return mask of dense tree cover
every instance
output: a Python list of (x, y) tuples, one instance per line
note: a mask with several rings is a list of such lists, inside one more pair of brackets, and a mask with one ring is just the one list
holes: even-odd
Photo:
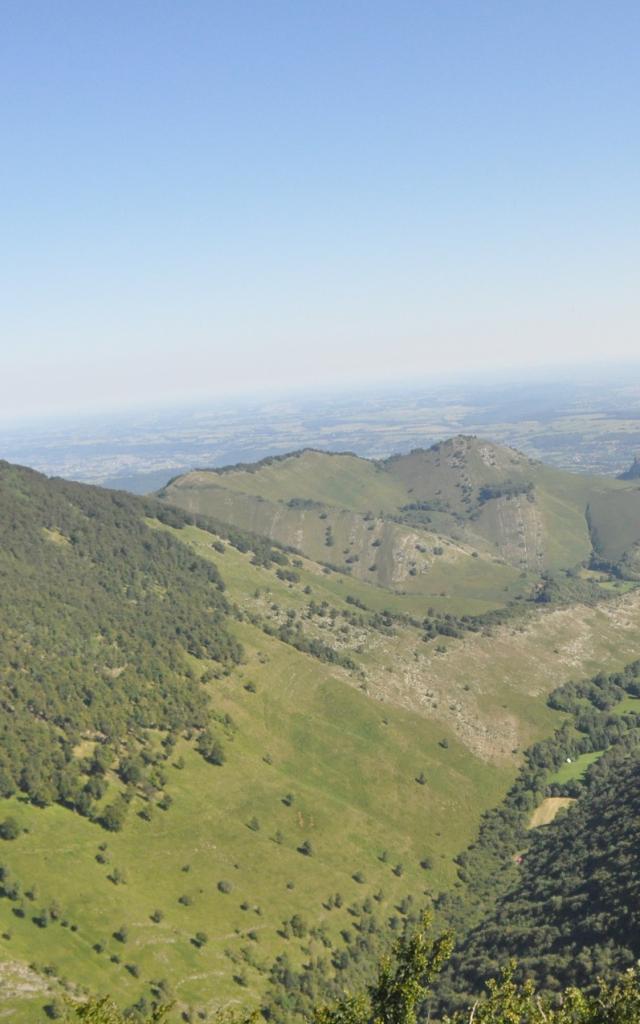
[(483, 485), (479, 490), (478, 495), (478, 499), (481, 504), (491, 500), (504, 497), (508, 499), (521, 495), (526, 495), (529, 500), (534, 500), (534, 483), (531, 481), (517, 481), (507, 480), (500, 483)]
[(591, 769), (589, 787), (583, 798), (551, 824), (536, 830), (530, 840), (515, 882), (465, 940), (455, 959), (455, 987), (465, 992), (474, 991), (495, 972), (496, 964), (515, 956), (519, 963), (516, 978), (528, 977), (540, 989), (552, 995), (572, 984), (592, 993), (598, 978), (612, 979), (636, 965), (640, 956), (640, 926), (638, 915), (640, 881), (640, 756), (618, 749)]
[[(551, 738), (528, 749), (520, 774), (501, 805), (483, 816), (477, 840), (457, 858), (461, 886), (435, 901), (440, 918), (452, 926), (462, 941), (437, 988), (439, 1009), (461, 1003), (485, 982), (499, 962), (516, 955), (544, 990), (554, 991), (567, 984), (591, 985), (599, 973), (608, 977), (640, 956), (640, 931), (630, 925), (628, 911), (618, 920), (621, 904), (636, 907), (640, 888), (640, 836), (637, 811), (629, 793), (630, 778), (640, 778), (640, 716), (613, 714), (611, 709), (626, 695), (636, 696), (640, 689), (640, 662), (633, 662), (624, 671), (564, 685), (550, 695), (548, 704), (571, 715)], [(532, 810), (548, 795), (583, 796), (573, 809), (551, 826), (531, 831), (527, 827)], [(561, 785), (550, 781), (550, 775), (570, 758), (604, 749), (604, 754), (583, 777)], [(600, 860), (586, 842), (591, 832), (600, 839)], [(560, 886), (554, 864), (561, 865), (567, 888)], [(610, 824), (595, 828), (599, 819)], [(611, 819), (604, 811), (611, 803)]]
[(592, 606), (610, 597), (594, 580), (582, 578), (577, 569), (561, 570), (554, 573), (542, 573), (541, 582), (534, 592), (534, 601), (539, 604), (565, 604), (580, 603)]
[(579, 801), (550, 825), (533, 831), (516, 880), (464, 943), (457, 957), (457, 983), (465, 982), (464, 988), (475, 988), (494, 971), (496, 963), (514, 956), (520, 961), (519, 975), (525, 973), (543, 990), (554, 993), (571, 984), (591, 990), (597, 977), (610, 977), (635, 965), (640, 957), (640, 928), (638, 917), (640, 886), (640, 758), (637, 752), (617, 751), (591, 768), (588, 789)]
[[(341, 654), (332, 647), (317, 638), (307, 636), (299, 622), (294, 626), (285, 623), (272, 632), (281, 641), (292, 646), (301, 652), (309, 654), (321, 661), (332, 664), (337, 664), (351, 670), (357, 670), (358, 666), (350, 656)], [(264, 625), (265, 632), (271, 633), (272, 628), (268, 625)]]
[[(97, 781), (128, 737), (150, 727), (169, 731), (205, 726), (209, 717), (205, 693), (191, 671), (186, 654), (225, 663), (238, 661), (242, 651), (225, 624), (228, 612), (220, 576), (214, 565), (199, 558), (165, 532), (151, 529), (143, 522), (150, 504), (133, 496), (55, 479), (2, 462), (0, 468), (0, 794), (6, 796), (19, 789), (40, 805), (56, 800), (89, 814), (94, 800), (101, 795)], [(74, 756), (73, 749), (86, 736), (99, 742), (89, 767)]]
[(626, 695), (640, 697), (640, 660), (627, 665), (623, 671), (609, 674), (600, 671), (595, 677), (577, 682), (570, 682), (552, 691), (548, 699), (549, 707), (572, 714), (579, 719), (588, 711), (590, 704), (595, 710), (610, 711)]
[[(311, 1018), (318, 1007), (332, 1000), (340, 1000), (345, 992), (363, 990), (375, 981), (377, 961), (389, 954), (397, 937), (411, 932), (418, 927), (421, 917), (417, 902), (407, 896), (390, 917), (369, 899), (351, 902), (349, 909), (351, 920), (349, 927), (342, 930), (339, 940), (333, 942), (324, 928), (305, 924), (304, 935), (307, 941), (316, 940), (324, 951), (320, 954), (310, 953), (301, 966), (295, 966), (293, 959), (286, 950), (276, 957), (269, 970), (269, 987), (261, 1005), (261, 1014), (267, 1020), (283, 1024), (294, 1019)], [(281, 933), (285, 939), (300, 933), (299, 923), (297, 933), (293, 921), (283, 922)], [(342, 906), (342, 898), (339, 893), (325, 901), (325, 908)]]
[(640, 692), (640, 662), (632, 662), (624, 671), (611, 674), (599, 673), (594, 677), (577, 683), (570, 682), (554, 690), (548, 698), (549, 706), (570, 714), (551, 737), (535, 744), (524, 753), (522, 766), (514, 783), (499, 806), (487, 812), (482, 818), (477, 839), (458, 858), (459, 876), (465, 887), (462, 898), (455, 894), (443, 896), (439, 902), (450, 918), (453, 912), (450, 904), (464, 905), (461, 920), (469, 921), (470, 903), (494, 898), (499, 879), (511, 879), (518, 872), (512, 856), (531, 836), (526, 827), (531, 813), (544, 797), (550, 795), (576, 796), (589, 782), (590, 776), (561, 786), (550, 781), (550, 775), (561, 767), (568, 757), (574, 758), (586, 753), (610, 749), (635, 750), (640, 743), (640, 717), (634, 714), (622, 715), (612, 713), (612, 707), (626, 695), (634, 696)]
[(389, 955), (381, 959), (374, 979), (362, 994), (346, 997), (335, 1004), (317, 1008), (313, 1016), (315, 1024), (367, 1024), (372, 1021), (381, 1024), (416, 1024), (419, 1007), (434, 979), (451, 953), (452, 939), (447, 933), (433, 940), (428, 931), (428, 920), (423, 919), (416, 928), (409, 928), (394, 945)]
[[(311, 636), (306, 632), (295, 610), (289, 608), (286, 612), (276, 603), (272, 601), (269, 617), (237, 607), (235, 609), (238, 618), (243, 619), (263, 630), (266, 635), (274, 637), (303, 653), (308, 654), (324, 663), (335, 664), (352, 671), (357, 671), (359, 667), (352, 657), (339, 651), (317, 636)], [(334, 624), (339, 614), (338, 610), (329, 606), (326, 601), (319, 605), (312, 600), (309, 604), (304, 618), (311, 621), (316, 615), (323, 619), (326, 615)], [(353, 622), (353, 618), (347, 609), (342, 614), (348, 621)], [(281, 622), (283, 614), (287, 615)]]
[[(505, 607), (474, 615), (464, 615), (458, 616), (429, 607), (423, 619), (419, 619), (406, 613), (385, 609), (381, 612), (374, 612), (369, 617), (350, 615), (345, 611), (340, 614), (355, 625), (368, 626), (388, 635), (393, 635), (395, 625), (410, 626), (424, 630), (423, 639), (428, 642), (442, 636), (461, 638), (466, 632), (490, 634), (492, 628), (506, 623), (523, 615), (523, 608), (514, 603)], [(360, 599), (347, 594), (345, 602), (363, 611), (368, 611), (366, 604)], [(315, 603), (310, 602), (310, 610), (320, 614)]]
[[(516, 964), (511, 962), (498, 978), (491, 977), (483, 994), (475, 997), (472, 1004), (450, 1016), (445, 1014), (442, 1024), (578, 1024), (637, 1024), (640, 1012), (640, 979), (636, 971), (630, 970), (611, 984), (600, 983), (592, 995), (570, 986), (553, 999), (537, 991), (531, 979), (521, 984), (515, 980)], [(429, 1003), (430, 988), (450, 955), (452, 943), (448, 933), (432, 940), (428, 932), (428, 922), (424, 922), (414, 931), (409, 930), (395, 945), (390, 956), (385, 957), (380, 963), (375, 981), (360, 994), (347, 997), (332, 1005), (318, 1008), (313, 1016), (314, 1024), (412, 1024), (425, 1017), (425, 1006)]]
[(441, 636), (460, 638), (467, 632), (476, 633), (490, 633), (493, 627), (501, 625), (522, 614), (522, 609), (513, 603), (505, 608), (492, 610), (481, 614), (456, 616), (450, 613), (438, 612), (431, 608), (421, 624), (424, 631), (423, 640), (429, 641)]

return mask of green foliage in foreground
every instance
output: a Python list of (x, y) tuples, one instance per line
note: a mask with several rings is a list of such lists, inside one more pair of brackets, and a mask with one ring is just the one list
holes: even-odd
[[(640, 1018), (640, 975), (631, 969), (612, 984), (602, 984), (595, 995), (586, 994), (577, 988), (569, 988), (552, 999), (537, 993), (531, 980), (520, 984), (514, 980), (515, 964), (510, 964), (497, 979), (489, 981), (486, 993), (467, 1009), (444, 1019), (443, 1024), (579, 1024), (636, 1024)], [(313, 1013), (313, 1024), (415, 1024), (433, 981), (451, 954), (453, 943), (451, 936), (446, 934), (434, 939), (429, 936), (428, 920), (424, 919), (420, 927), (397, 942), (391, 955), (381, 960), (376, 981), (362, 994), (347, 997), (333, 1005), (320, 1007)], [(69, 1007), (66, 1019), (84, 1024), (125, 1024), (126, 1019), (108, 998)], [(223, 1011), (216, 1019), (216, 1024), (245, 1024), (256, 1019), (257, 1015)], [(166, 1018), (169, 1007), (162, 1007), (152, 1013), (143, 1024), (158, 1024)]]
[[(126, 1018), (109, 997), (102, 997), (77, 1006), (69, 1005), (68, 1010), (65, 1016), (66, 1021), (77, 1021), (83, 1024), (125, 1024)], [(145, 1024), (158, 1024), (166, 1018), (169, 1007), (161, 1007), (154, 1010), (146, 1019)]]
[(418, 1007), (428, 990), (431, 983), (451, 954), (453, 947), (453, 938), (446, 934), (434, 940), (429, 937), (427, 917), (413, 934), (406, 935), (396, 943), (390, 956), (383, 958), (379, 966), (377, 979), (368, 988), (365, 994), (347, 998), (331, 1006), (320, 1008), (314, 1015), (315, 1024), (364, 1024), (369, 1021), (378, 1024), (416, 1024)]
[(514, 964), (502, 972), (500, 979), (489, 981), (486, 998), (477, 1001), (470, 1010), (457, 1013), (453, 1018), (445, 1018), (445, 1024), (519, 1024), (636, 1024), (640, 1017), (640, 979), (637, 972), (629, 971), (612, 985), (602, 984), (596, 995), (588, 995), (576, 988), (569, 988), (553, 1001), (536, 993), (533, 983), (528, 981), (521, 985), (513, 980)]

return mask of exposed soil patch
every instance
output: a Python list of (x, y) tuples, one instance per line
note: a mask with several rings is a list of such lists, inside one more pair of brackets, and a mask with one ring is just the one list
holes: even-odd
[(537, 828), (551, 823), (562, 809), (569, 806), (574, 802), (574, 798), (564, 797), (549, 797), (544, 799), (538, 807), (534, 811), (528, 824), (529, 829)]

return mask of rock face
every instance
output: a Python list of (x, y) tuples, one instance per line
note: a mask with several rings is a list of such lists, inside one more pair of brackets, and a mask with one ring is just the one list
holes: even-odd
[(617, 479), (624, 480), (631, 480), (640, 479), (640, 456), (637, 455), (629, 469), (618, 475)]

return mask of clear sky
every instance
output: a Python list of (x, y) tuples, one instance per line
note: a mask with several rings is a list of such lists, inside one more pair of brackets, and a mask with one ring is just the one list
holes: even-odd
[(635, 0), (392, 0), (230, 0), (76, 0), (4, 0), (0, 36), (0, 408), (3, 414), (222, 393), (249, 388), (427, 378), (436, 372), (640, 356), (640, 4)]

